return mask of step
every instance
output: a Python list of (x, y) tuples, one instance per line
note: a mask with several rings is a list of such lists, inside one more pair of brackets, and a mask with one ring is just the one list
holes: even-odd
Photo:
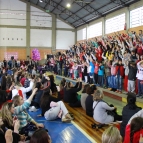
[[(127, 95), (124, 93), (120, 94), (112, 91), (110, 91), (107, 89), (99, 87), (96, 88), (101, 89), (102, 89), (103, 92), (105, 96), (112, 98), (119, 101), (127, 103), (127, 99), (126, 101)], [(59, 75), (55, 75), (55, 78), (58, 80), (62, 80), (63, 78), (67, 79), (65, 80), (68, 81), (69, 83), (69, 81), (73, 83), (74, 84), (76, 84), (76, 81), (70, 78), (65, 77)], [(136, 103), (138, 106), (143, 108), (143, 99), (137, 98)], [(83, 82), (82, 81), (83, 86), (86, 84), (88, 84)]]

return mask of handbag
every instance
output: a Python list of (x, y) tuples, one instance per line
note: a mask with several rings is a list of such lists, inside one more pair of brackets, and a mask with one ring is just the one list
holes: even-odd
[(24, 127), (21, 129), (20, 134), (25, 134), (23, 135), (28, 136), (29, 132), (33, 132), (37, 130), (37, 128), (34, 124), (30, 122), (31, 123), (29, 123)]
[[(110, 111), (111, 110), (106, 110), (107, 114), (114, 117), (117, 113), (115, 108), (114, 110)], [(112, 104), (108, 106), (113, 107), (114, 107)]]

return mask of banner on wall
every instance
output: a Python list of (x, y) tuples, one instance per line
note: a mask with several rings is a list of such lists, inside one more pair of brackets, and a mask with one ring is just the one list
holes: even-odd
[(12, 56), (13, 57), (15, 58), (13, 59), (17, 59), (18, 57), (18, 52), (5, 52), (5, 56), (4, 56), (6, 60), (10, 60)]

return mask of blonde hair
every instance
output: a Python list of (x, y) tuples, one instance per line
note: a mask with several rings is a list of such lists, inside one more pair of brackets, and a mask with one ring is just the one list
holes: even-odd
[(19, 105), (20, 96), (19, 95), (15, 95), (17, 96), (14, 96), (13, 101), (13, 103), (15, 107)]
[(113, 126), (111, 126), (103, 132), (102, 137), (102, 143), (117, 143), (121, 142), (121, 138), (119, 130), (115, 127)]
[(99, 90), (99, 89), (95, 91), (93, 95), (93, 99), (94, 101), (98, 101), (102, 99), (104, 95), (102, 90)]
[(11, 103), (7, 102), (3, 104), (1, 111), (1, 116), (3, 121), (6, 122), (9, 126), (13, 126), (13, 122), (12, 113), (10, 111), (11, 106), (12, 108), (13, 103)]

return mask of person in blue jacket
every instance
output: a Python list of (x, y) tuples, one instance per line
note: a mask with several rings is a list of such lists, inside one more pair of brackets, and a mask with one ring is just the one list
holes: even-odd
[(90, 84), (94, 84), (93, 83), (94, 69), (95, 67), (93, 62), (94, 62), (91, 56), (90, 57), (89, 70), (90, 82)]

